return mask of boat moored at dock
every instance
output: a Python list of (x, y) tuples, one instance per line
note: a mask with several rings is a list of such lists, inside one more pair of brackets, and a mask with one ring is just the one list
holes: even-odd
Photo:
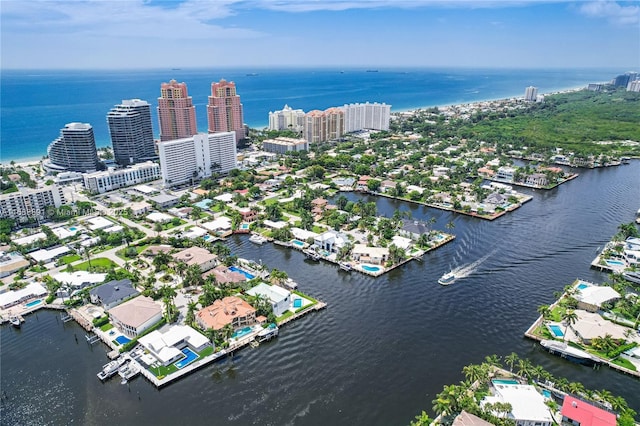
[(540, 343), (549, 353), (558, 355), (563, 358), (565, 358), (573, 362), (586, 365), (590, 365), (601, 364), (601, 360), (585, 351), (571, 346), (566, 343), (552, 340), (541, 340)]
[(344, 262), (340, 262), (339, 265), (340, 269), (347, 272), (351, 272), (353, 269), (353, 268), (350, 263)]
[(268, 327), (265, 328), (259, 332), (256, 338), (257, 338), (258, 342), (262, 342), (270, 340), (278, 336), (279, 330), (276, 324), (275, 323), (271, 323)]
[(9, 317), (9, 321), (14, 327), (19, 328), (21, 327), (21, 322), (22, 324), (23, 320), (20, 316), (16, 316), (14, 315)]
[(259, 234), (252, 234), (249, 239), (252, 242), (256, 244), (262, 245), (263, 243), (267, 241), (267, 238)]
[(623, 277), (628, 281), (638, 284), (640, 284), (640, 272), (626, 271), (628, 272), (623, 272)]
[(97, 375), (98, 378), (103, 381), (109, 378), (118, 373), (120, 368), (125, 362), (125, 358), (121, 357), (117, 359), (112, 361), (111, 361), (103, 366), (103, 368)]

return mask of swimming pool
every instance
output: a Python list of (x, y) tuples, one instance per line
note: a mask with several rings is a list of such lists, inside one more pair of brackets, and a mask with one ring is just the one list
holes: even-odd
[(255, 278), (255, 276), (241, 269), (234, 266), (227, 267), (230, 271), (242, 273), (248, 280)]
[(362, 269), (365, 271), (372, 272), (376, 272), (380, 271), (380, 267), (376, 266), (366, 265), (362, 265)]
[(589, 287), (589, 285), (584, 283), (580, 283), (577, 287), (578, 291), (579, 290), (585, 289)]
[(623, 266), (626, 264), (622, 261), (609, 259), (605, 259), (606, 264), (610, 266)]
[(25, 306), (28, 308), (35, 306), (43, 302), (42, 301), (41, 299), (40, 299), (29, 302)]
[(496, 379), (492, 380), (492, 382), (495, 386), (495, 384), (510, 385), (518, 385), (519, 383), (518, 381), (511, 379)]
[(122, 345), (130, 342), (132, 340), (126, 337), (127, 336), (120, 335), (114, 340), (118, 343)]
[(208, 241), (213, 238), (211, 235), (207, 234), (203, 236), (204, 241)]
[(248, 334), (252, 331), (252, 328), (250, 327), (245, 327), (241, 329), (240, 329), (233, 333), (233, 334), (231, 337), (235, 339), (238, 339)]
[(69, 227), (68, 230), (72, 232), (74, 232), (79, 228), (75, 227)]
[(182, 353), (186, 356), (173, 364), (179, 369), (181, 369), (194, 361), (198, 358), (199, 358), (199, 355), (194, 352), (187, 347), (185, 347), (182, 351)]
[(248, 230), (250, 228), (250, 224), (246, 223), (242, 223), (240, 226), (240, 229), (244, 230)]
[(294, 308), (298, 308), (302, 307), (303, 303), (302, 304), (302, 299), (299, 298), (295, 298), (293, 302), (293, 306)]
[(548, 325), (548, 327), (555, 337), (562, 337), (565, 335), (564, 334), (560, 326), (553, 324)]
[(295, 239), (291, 241), (292, 243), (293, 244), (297, 246), (302, 247), (306, 244), (305, 243), (299, 240)]
[(550, 399), (551, 397), (551, 393), (550, 391), (545, 389), (545, 390), (542, 391), (543, 398), (544, 397)]

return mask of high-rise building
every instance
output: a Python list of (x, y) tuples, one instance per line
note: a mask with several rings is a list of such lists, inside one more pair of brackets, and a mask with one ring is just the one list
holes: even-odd
[(221, 79), (220, 81), (211, 85), (211, 94), (208, 98), (207, 114), (208, 118), (208, 133), (235, 131), (236, 142), (245, 138), (245, 132), (243, 124), (243, 106), (240, 100), (240, 96), (236, 92), (236, 88), (235, 83)]
[(613, 81), (614, 86), (617, 87), (622, 87), (626, 88), (631, 78), (631, 77), (630, 73), (626, 73), (621, 75), (616, 76), (614, 80)]
[(61, 131), (60, 136), (51, 143), (48, 147), (49, 162), (44, 165), (45, 168), (54, 171), (63, 171), (92, 172), (97, 170), (99, 164), (92, 125), (85, 123), (68, 123)]
[(153, 133), (150, 106), (148, 102), (138, 99), (133, 99), (129, 100), (123, 100), (121, 104), (114, 107), (107, 115), (107, 120), (116, 162), (122, 165), (127, 165), (156, 158), (155, 145), (153, 137)]
[(538, 90), (536, 87), (530, 86), (526, 88), (525, 93), (524, 100), (530, 102), (535, 102), (537, 97)]
[(262, 142), (264, 151), (269, 152), (284, 154), (288, 152), (307, 151), (309, 150), (309, 144), (307, 140), (303, 139), (297, 139), (285, 137), (278, 137), (274, 139), (267, 139)]
[(314, 110), (306, 114), (305, 119), (305, 124), (303, 133), (306, 140), (312, 143), (316, 143), (323, 142), (340, 138), (345, 133), (344, 112), (341, 108), (330, 108), (324, 111)]
[(191, 96), (188, 95), (187, 87), (186, 83), (179, 83), (175, 80), (171, 80), (170, 83), (161, 83), (161, 95), (158, 99), (158, 114), (160, 129), (160, 135), (161, 141), (164, 141), (190, 137), (197, 133), (196, 115)]
[(173, 186), (208, 177), (215, 173), (225, 174), (237, 167), (237, 158), (236, 141), (234, 132), (220, 132), (208, 134), (200, 133), (188, 138), (159, 142), (158, 147), (162, 177), (165, 186)]
[(345, 104), (342, 108), (344, 112), (344, 129), (345, 133), (359, 131), (364, 129), (379, 130), (389, 130), (390, 118), (390, 112), (391, 106), (384, 103), (380, 104), (376, 102), (372, 104), (368, 102), (364, 103)]
[(293, 109), (286, 104), (281, 111), (269, 112), (269, 130), (291, 130), (296, 132), (300, 132), (304, 129), (305, 117), (305, 112), (301, 109)]
[(627, 91), (636, 92), (640, 92), (640, 79), (635, 79), (637, 80), (630, 81), (627, 86)]
[(22, 222), (35, 218), (42, 219), (49, 216), (48, 208), (57, 208), (66, 203), (62, 189), (56, 185), (52, 185), (41, 188), (33, 189), (20, 188), (19, 191), (0, 195), (0, 218), (10, 218)]

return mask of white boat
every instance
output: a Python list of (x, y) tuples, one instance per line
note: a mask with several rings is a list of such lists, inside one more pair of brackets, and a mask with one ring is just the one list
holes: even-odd
[(15, 327), (19, 328), (21, 325), (21, 321), (20, 317), (16, 316), (10, 316), (9, 318), (9, 322)]
[(454, 282), (456, 278), (455, 274), (452, 272), (448, 272), (443, 275), (439, 280), (438, 278), (438, 283), (445, 286), (450, 284)]
[(96, 374), (100, 380), (104, 380), (111, 377), (117, 373), (119, 369), (125, 361), (125, 358), (121, 357), (108, 363), (104, 365), (102, 371)]
[(571, 361), (587, 365), (600, 364), (601, 362), (598, 358), (592, 355), (587, 352), (569, 345), (567, 343), (553, 340), (542, 340), (540, 343), (549, 353), (558, 355)]
[(248, 239), (252, 242), (260, 245), (267, 241), (267, 240), (265, 237), (258, 234), (252, 234), (250, 238)]
[(297, 283), (290, 278), (287, 278), (284, 283), (284, 285), (290, 289), (297, 289), (298, 285)]
[(304, 251), (304, 252), (308, 258), (314, 261), (319, 261), (321, 257), (320, 256), (316, 251), (309, 249), (305, 250)]
[(623, 277), (628, 281), (638, 284), (640, 284), (640, 272), (626, 271), (628, 272), (623, 272)]
[(271, 339), (278, 336), (279, 330), (276, 324), (272, 323), (266, 328), (265, 328), (258, 333), (257, 338), (258, 342), (263, 342)]
[(340, 269), (347, 272), (351, 272), (353, 270), (352, 265), (346, 262), (340, 262), (339, 265)]

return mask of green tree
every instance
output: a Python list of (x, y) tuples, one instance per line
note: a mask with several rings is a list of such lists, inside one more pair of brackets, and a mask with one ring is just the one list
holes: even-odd
[(574, 324), (578, 321), (578, 316), (574, 310), (567, 309), (564, 313), (562, 317), (562, 319), (565, 324), (565, 330), (564, 334), (563, 341), (566, 341), (568, 328)]

